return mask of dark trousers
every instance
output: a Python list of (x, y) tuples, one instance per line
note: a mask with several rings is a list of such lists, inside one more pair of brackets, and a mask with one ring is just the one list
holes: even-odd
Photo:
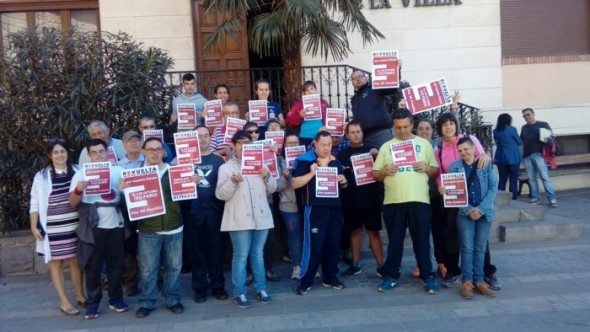
[(413, 244), (414, 254), (420, 270), (420, 278), (425, 279), (432, 274), (432, 264), (430, 258), (430, 238), (431, 222), (432, 218), (429, 204), (418, 202), (406, 202), (408, 203), (390, 204), (383, 205), (382, 210), (389, 240), (387, 257), (383, 265), (384, 273), (389, 277), (396, 279), (400, 278), (400, 268), (403, 255), (403, 249), (406, 229), (409, 229)]
[(442, 220), (443, 222), (443, 233), (444, 249), (443, 262), (448, 271), (448, 275), (453, 276), (461, 275), (462, 273), (459, 263), (460, 255), (460, 244), (459, 235), (457, 227), (457, 220), (458, 208), (443, 208)]
[(225, 279), (223, 273), (224, 260), (227, 241), (227, 233), (220, 232), (221, 220), (220, 211), (204, 208), (200, 209), (198, 218), (193, 217), (186, 221), (184, 227), (184, 240), (187, 247), (188, 255), (192, 271), (192, 278), (191, 285), (196, 294), (203, 295), (210, 289), (213, 291), (224, 290), (225, 286)]
[(124, 282), (127, 293), (133, 292), (137, 292), (138, 283), (139, 279), (139, 266), (137, 257), (138, 239), (137, 226), (137, 222), (129, 223), (126, 222), (125, 225), (129, 232), (129, 237), (125, 239), (124, 245), (125, 253), (124, 263), (125, 269), (124, 278)]
[(87, 299), (86, 304), (90, 306), (98, 306), (102, 298), (101, 273), (101, 268), (104, 262), (107, 268), (108, 290), (109, 300), (113, 301), (123, 297), (122, 284), (122, 279), (124, 263), (124, 228), (118, 228), (110, 229), (92, 228), (95, 244), (94, 250), (84, 270), (86, 277)]
[(306, 289), (312, 285), (317, 271), (320, 264), (322, 265), (322, 274), (323, 282), (327, 284), (332, 284), (338, 281), (337, 275), (338, 271), (338, 264), (340, 253), (340, 239), (343, 220), (340, 206), (306, 206), (304, 212), (304, 236), (301, 277), (299, 283), (299, 288)]
[(443, 235), (444, 229), (443, 209), (442, 196), (440, 195), (430, 197), (430, 205), (432, 216), (432, 220), (431, 231), (433, 240), (434, 254), (437, 263), (444, 263), (444, 239)]
[(509, 190), (512, 194), (512, 199), (516, 200), (518, 196), (518, 185), (519, 171), (520, 163), (516, 164), (508, 165), (496, 165), (498, 169), (499, 174), (498, 189), (504, 191), (506, 190), (506, 183), (509, 179)]

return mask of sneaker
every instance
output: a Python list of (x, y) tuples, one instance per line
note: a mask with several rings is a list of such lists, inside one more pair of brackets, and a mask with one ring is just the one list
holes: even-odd
[(464, 298), (468, 300), (469, 300), (473, 299), (474, 295), (474, 286), (472, 282), (470, 281), (464, 281), (462, 284), (460, 291), (460, 295)]
[(530, 200), (530, 204), (532, 204), (536, 205), (540, 204), (540, 200), (537, 198), (533, 198)]
[(136, 315), (137, 318), (143, 318), (148, 317), (151, 312), (151, 311), (155, 310), (152, 308), (148, 308), (142, 307), (137, 310)]
[(378, 286), (377, 290), (380, 292), (384, 292), (392, 289), (398, 285), (399, 283), (398, 279), (391, 278), (387, 278)]
[(322, 283), (322, 286), (327, 287), (329, 287), (337, 290), (341, 290), (345, 288), (346, 287), (343, 283), (338, 280), (336, 282), (330, 283)]
[(119, 298), (109, 303), (109, 308), (119, 313), (126, 312), (130, 309), (129, 308), (128, 305), (124, 302), (122, 298)]
[(376, 276), (381, 279), (385, 279), (386, 274), (384, 270), (383, 266), (378, 266), (376, 270)]
[(302, 288), (298, 287), (295, 292), (298, 295), (306, 295), (307, 293), (311, 288), (312, 287)]
[(411, 274), (411, 276), (415, 278), (419, 278), (420, 276), (420, 270), (417, 265), (412, 271)]
[(432, 276), (427, 277), (424, 283), (424, 287), (427, 294), (437, 294), (438, 292), (438, 288), (436, 284), (436, 279), (433, 274)]
[(356, 265), (352, 265), (342, 274), (345, 276), (350, 276), (357, 275), (363, 272), (360, 266)]
[(94, 319), (99, 317), (99, 313), (98, 306), (94, 305), (88, 305), (87, 308), (85, 315), (85, 319)]
[(180, 314), (184, 312), (184, 306), (179, 302), (175, 304), (173, 306), (167, 307), (168, 311), (169, 309), (171, 313), (176, 314)]
[(488, 285), (490, 289), (495, 290), (501, 290), (502, 286), (502, 285), (498, 280), (495, 274), (490, 275), (492, 276), (486, 277), (485, 276), (484, 280)]
[(557, 200), (554, 199), (550, 201), (550, 207), (555, 208), (559, 207), (558, 206)]
[(250, 308), (252, 305), (250, 301), (247, 298), (245, 294), (240, 294), (239, 296), (235, 297), (234, 302), (241, 308)]
[(268, 304), (272, 302), (272, 298), (268, 295), (266, 291), (261, 291), (256, 294), (256, 298), (259, 299), (257, 300), (264, 304)]
[(293, 269), (291, 276), (291, 279), (299, 279), (301, 275), (301, 267), (299, 266), (294, 266)]
[(454, 276), (448, 275), (441, 283), (442, 286), (446, 288), (451, 288), (456, 284), (459, 282), (460, 276), (458, 275)]
[(320, 278), (320, 274), (318, 270), (315, 275), (315, 279), (319, 279)]
[(476, 283), (474, 287), (475, 291), (487, 297), (491, 298), (495, 297), (495, 292), (491, 290), (485, 282), (478, 282), (480, 283)]

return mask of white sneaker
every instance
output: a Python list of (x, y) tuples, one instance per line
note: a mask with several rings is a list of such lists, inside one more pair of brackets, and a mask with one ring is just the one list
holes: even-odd
[(301, 275), (301, 267), (299, 266), (294, 266), (293, 269), (291, 276), (291, 279), (299, 279)]

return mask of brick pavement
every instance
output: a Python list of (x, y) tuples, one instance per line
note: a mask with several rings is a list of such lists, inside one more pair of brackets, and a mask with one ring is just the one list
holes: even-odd
[[(370, 329), (374, 331), (569, 331), (590, 331), (590, 214), (590, 189), (559, 192), (560, 207), (546, 213), (577, 219), (584, 222), (584, 233), (579, 239), (510, 244), (492, 243), (492, 261), (499, 267), (498, 275), (504, 286), (494, 300), (478, 296), (472, 301), (463, 300), (456, 289), (442, 289), (438, 295), (428, 295), (423, 292), (421, 282), (408, 276), (414, 262), (410, 247), (405, 250), (402, 282), (399, 287), (388, 293), (379, 293), (375, 290), (379, 281), (374, 275), (375, 266), (368, 252), (363, 253), (363, 274), (342, 279), (348, 287), (342, 291), (323, 289), (317, 282), (306, 296), (296, 296), (293, 292), (296, 282), (289, 279), (276, 283), (269, 283), (274, 302), (268, 306), (255, 302), (251, 309), (239, 309), (231, 301), (218, 301), (210, 298), (206, 304), (195, 304), (191, 298), (189, 274), (182, 275), (183, 303), (187, 309), (183, 315), (172, 315), (161, 305), (146, 320), (133, 317), (138, 304), (135, 298), (125, 298), (131, 307), (130, 312), (120, 314), (108, 309), (105, 297), (101, 309), (101, 317), (92, 321), (83, 320), (83, 316), (67, 317), (59, 312), (58, 303), (48, 275), (0, 278), (0, 331), (63, 330), (154, 331), (172, 330), (191, 331), (202, 329), (220, 331), (360, 331)], [(285, 263), (274, 268), (283, 276), (289, 276), (290, 267)], [(255, 299), (251, 291), (250, 298)]]

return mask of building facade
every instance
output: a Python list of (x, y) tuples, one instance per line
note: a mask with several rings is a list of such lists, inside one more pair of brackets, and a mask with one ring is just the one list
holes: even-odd
[[(359, 35), (353, 32), (349, 34), (351, 55), (342, 63), (370, 71), (370, 50), (398, 50), (403, 61), (402, 78), (415, 85), (445, 76), (452, 90), (461, 90), (462, 102), (482, 109), (486, 121), (494, 123), (499, 113), (506, 112), (511, 113), (518, 128), (524, 123), (519, 110), (530, 106), (538, 113), (537, 118), (549, 122), (558, 135), (590, 135), (590, 94), (587, 87), (590, 81), (590, 1), (584, 0), (362, 0), (363, 14), (387, 37), (371, 45), (363, 45)], [(0, 0), (0, 19), (3, 41), (7, 33), (28, 26), (73, 26), (92, 31), (127, 32), (140, 42), (167, 50), (175, 62), (174, 71), (239, 69), (248, 68), (250, 63), (245, 33), (210, 54), (203, 53), (201, 45), (220, 20), (203, 10), (203, 0), (58, 0), (40, 1), (24, 0), (16, 1)], [(337, 64), (333, 61), (302, 54), (303, 65)]]

